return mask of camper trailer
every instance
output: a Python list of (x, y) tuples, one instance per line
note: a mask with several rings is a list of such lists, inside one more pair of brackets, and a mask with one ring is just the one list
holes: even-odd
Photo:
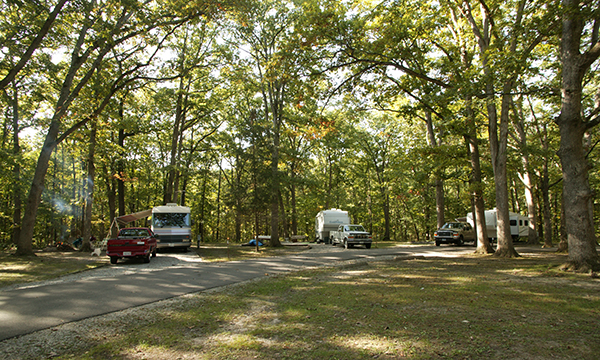
[(330, 231), (334, 231), (337, 230), (339, 225), (346, 224), (350, 224), (350, 218), (347, 211), (345, 211), (338, 209), (330, 209), (321, 211), (316, 215), (315, 224), (315, 240), (317, 243), (321, 242), (330, 243)]
[[(511, 235), (514, 241), (522, 237), (528, 237), (529, 233), (529, 221), (528, 217), (515, 213), (509, 212)], [(497, 239), (497, 209), (485, 210), (485, 219), (488, 238), (493, 239)], [(471, 226), (475, 227), (473, 216), (473, 213), (467, 213), (467, 221)]]

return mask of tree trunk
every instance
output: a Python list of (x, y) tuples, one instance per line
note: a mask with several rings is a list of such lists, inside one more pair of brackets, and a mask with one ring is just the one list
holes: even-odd
[[(526, 199), (529, 223), (528, 241), (527, 243), (531, 245), (538, 245), (539, 243), (538, 234), (536, 229), (537, 225), (537, 217), (535, 199), (533, 192), (533, 185), (531, 179), (530, 171), (526, 168), (525, 172), (523, 176), (523, 181), (525, 189), (525, 197)], [(523, 161), (525, 162), (524, 166), (528, 166), (528, 160), (523, 157)]]
[(177, 199), (174, 186), (178, 172), (178, 146), (184, 114), (183, 104), (184, 98), (183, 91), (184, 93), (184, 88), (183, 84), (184, 80), (182, 77), (180, 81), (179, 89), (176, 106), (175, 122), (173, 126), (173, 130), (171, 140), (171, 146), (169, 170), (167, 176), (167, 181), (165, 194), (164, 198), (166, 203), (173, 202), (177, 202)]
[[(126, 137), (124, 129), (120, 128), (118, 131), (118, 143), (120, 151), (120, 155), (116, 162), (117, 168), (117, 194), (118, 212), (118, 216), (122, 216), (126, 214), (125, 205), (125, 167), (124, 165), (125, 161), (124, 157), (125, 153), (124, 141)], [(122, 109), (120, 109), (120, 115), (122, 120)]]
[(272, 179), (271, 192), (271, 235), (270, 242), (271, 246), (276, 247), (281, 246), (279, 239), (279, 196), (280, 186), (279, 181), (280, 181), (278, 168), (279, 158), (279, 129), (273, 131), (273, 147), (271, 161), (271, 173)]
[(289, 229), (286, 208), (283, 199), (283, 195), (281, 191), (280, 192), (278, 197), (279, 199), (280, 209), (282, 229), (283, 231), (283, 237), (284, 239), (289, 238)]
[(33, 250), (33, 237), (37, 212), (41, 198), (42, 193), (44, 189), (44, 181), (49, 165), (51, 155), (56, 145), (56, 141), (60, 126), (60, 122), (54, 119), (50, 126), (39, 155), (31, 186), (26, 204), (25, 211), (21, 227), (21, 235), (17, 244), (17, 249), (16, 254), (20, 256), (30, 255), (34, 255)]
[(384, 235), (382, 240), (385, 241), (389, 241), (390, 239), (390, 214), (389, 195), (387, 189), (382, 189), (384, 218)]
[[(509, 76), (503, 80), (500, 117), (498, 118), (496, 103), (495, 79), (500, 75), (494, 72), (489, 57), (489, 50), (492, 43), (492, 36), (495, 32), (492, 27), (494, 23), (488, 16), (492, 14), (486, 11), (481, 12), (481, 29), (473, 16), (469, 3), (465, 2), (464, 11), (471, 26), (478, 43), (485, 79), (485, 87), (489, 127), (489, 136), (492, 164), (494, 172), (495, 188), (498, 220), (497, 224), (498, 244), (495, 256), (506, 257), (518, 256), (513, 244), (510, 231), (507, 178), (507, 145), (509, 113), (512, 97), (511, 93), (514, 86), (515, 79), (518, 73), (513, 70)], [(516, 20), (510, 32), (510, 46), (505, 50), (514, 53), (518, 42), (520, 23), (522, 18), (524, 2), (521, 2), (516, 15)], [(504, 39), (495, 39), (502, 48)]]
[(13, 177), (13, 207), (14, 205), (13, 214), (12, 238), (14, 244), (18, 244), (21, 231), (22, 190), (21, 185), (21, 150), (19, 140), (20, 127), (19, 122), (20, 113), (19, 108), (18, 88), (13, 82), (12, 86), (13, 90), (13, 96), (11, 100), (12, 104), (13, 118), (13, 154), (14, 158)]
[(328, 178), (327, 191), (325, 201), (325, 209), (330, 209), (332, 189), (333, 187), (333, 162), (332, 157), (330, 152), (328, 152), (327, 155), (328, 174)]
[(280, 136), (282, 121), (282, 104), (285, 85), (277, 82), (269, 84), (269, 89), (268, 96), (263, 90), (263, 96), (266, 113), (270, 110), (272, 126), (271, 130), (272, 140), (271, 167), (271, 178), (272, 182), (271, 187), (271, 232), (270, 245), (273, 247), (280, 247), (279, 234), (279, 227), (280, 219), (279, 210), (280, 178), (278, 166), (279, 164)]
[(541, 185), (542, 198), (544, 235), (544, 247), (552, 247), (552, 239), (553, 235), (552, 228), (552, 220), (551, 207), (549, 193), (550, 186), (549, 183), (549, 178), (547, 160), (543, 166), (542, 172)]
[(116, 216), (116, 182), (114, 178), (114, 169), (110, 168), (104, 168), (103, 171), (106, 177), (106, 194), (108, 206), (109, 214), (109, 219), (111, 227), (108, 235), (111, 239), (117, 236), (116, 231), (113, 230), (112, 223)]
[[(519, 256), (514, 248), (510, 226), (507, 172), (507, 145), (509, 113), (509, 106), (512, 101), (510, 93), (513, 87), (511, 79), (504, 82), (503, 90), (500, 120), (500, 128), (498, 125), (498, 119), (493, 97), (493, 95), (488, 101), (489, 131), (491, 155), (494, 173), (497, 216), (497, 227), (498, 243), (496, 251), (494, 255), (500, 257), (514, 257)], [(487, 86), (488, 94), (493, 94), (493, 86), (490, 81)]]
[(470, 190), (472, 194), (474, 210), (474, 225), (477, 236), (477, 246), (476, 253), (481, 254), (488, 254), (494, 252), (488, 237), (485, 216), (485, 206), (483, 198), (483, 186), (480, 160), (479, 143), (475, 120), (475, 115), (472, 108), (472, 99), (467, 98), (466, 103), (466, 123), (469, 134), (465, 136), (472, 169), (472, 173), (470, 179)]
[(563, 200), (561, 203), (561, 218), (559, 228), (559, 238), (560, 236), (557, 252), (563, 253), (567, 253), (569, 249), (568, 244), (568, 236), (566, 228), (565, 211), (565, 204)]
[(588, 53), (580, 54), (580, 48), (584, 24), (578, 0), (563, 0), (562, 30), (561, 47), (562, 81), (561, 112), (557, 121), (560, 131), (561, 142), (559, 151), (563, 172), (563, 201), (565, 212), (566, 229), (568, 238), (569, 268), (580, 271), (596, 270), (600, 269), (600, 261), (596, 248), (595, 230), (593, 226), (593, 218), (589, 215), (593, 213), (590, 205), (593, 194), (589, 185), (588, 172), (590, 168), (582, 143), (584, 135), (589, 128), (582, 118), (582, 83), (584, 75), (600, 53), (600, 42), (596, 42)]
[(298, 233), (297, 213), (296, 196), (296, 187), (293, 183), (290, 187), (290, 192), (291, 200), (290, 198), (291, 216), (291, 231), (292, 235), (297, 235)]
[(531, 167), (529, 161), (529, 154), (527, 137), (522, 108), (522, 101), (519, 101), (518, 109), (514, 109), (517, 116), (515, 116), (514, 127), (517, 133), (517, 140), (521, 154), (521, 160), (523, 167), (523, 174), (519, 176), (524, 186), (525, 196), (529, 221), (528, 244), (533, 245), (539, 244), (538, 234), (536, 229), (537, 225), (537, 208), (533, 188), (534, 185), (531, 180), (532, 176)]
[(215, 232), (215, 241), (217, 242), (219, 241), (220, 229), (221, 208), (221, 198), (220, 200), (221, 194), (221, 188), (222, 178), (221, 171), (219, 171), (218, 185), (217, 194), (217, 222)]
[[(436, 202), (436, 217), (437, 229), (441, 228), (445, 223), (445, 204), (444, 183), (440, 174), (439, 170), (434, 171), (435, 180), (435, 184), (436, 194), (435, 198)], [(436, 139), (434, 130), (433, 125), (431, 113), (428, 111), (425, 112), (426, 118), (427, 132), (429, 140), (430, 147), (434, 149), (438, 147), (438, 143)]]
[(92, 121), (89, 141), (88, 164), (88, 171), (86, 185), (84, 190), (85, 192), (85, 211), (83, 225), (83, 242), (80, 250), (83, 252), (88, 252), (92, 250), (90, 241), (92, 234), (91, 230), (92, 224), (92, 212), (94, 200), (95, 169), (95, 151), (96, 145), (97, 123), (96, 121)]

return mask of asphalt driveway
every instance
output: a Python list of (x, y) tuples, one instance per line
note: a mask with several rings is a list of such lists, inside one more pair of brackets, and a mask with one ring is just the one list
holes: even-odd
[(356, 248), (346, 250), (321, 244), (312, 246), (320, 251), (307, 251), (297, 255), (218, 263), (210, 263), (195, 261), (178, 261), (177, 266), (173, 266), (172, 256), (182, 256), (175, 254), (161, 254), (151, 262), (166, 265), (150, 271), (141, 271), (145, 268), (135, 263), (118, 264), (118, 271), (110, 275), (102, 273), (102, 269), (86, 272), (88, 276), (68, 281), (57, 281), (24, 288), (0, 290), (0, 341), (62, 324), (142, 305), (182, 295), (241, 282), (274, 274), (298, 270), (316, 266), (330, 265), (342, 261), (361, 260), (368, 261), (383, 257), (393, 257), (406, 255), (439, 256), (457, 256), (475, 251), (473, 247), (436, 247), (431, 245), (398, 247), (382, 249), (369, 249)]

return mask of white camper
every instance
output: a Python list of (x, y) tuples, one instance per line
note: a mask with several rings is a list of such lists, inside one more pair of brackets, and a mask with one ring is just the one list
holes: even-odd
[(191, 211), (190, 207), (183, 206), (179, 206), (175, 203), (168, 203), (164, 206), (157, 206), (152, 209), (152, 217), (151, 228), (153, 232), (159, 236), (157, 248), (178, 248), (187, 251), (191, 244)]
[[(509, 212), (510, 225), (512, 238), (516, 240), (522, 237), (528, 237), (529, 233), (529, 221), (528, 217), (515, 213)], [(497, 239), (497, 210), (495, 207), (494, 209), (485, 211), (485, 218), (488, 238), (493, 239)], [(467, 222), (474, 227), (473, 213), (467, 213)]]
[(315, 238), (317, 242), (321, 242), (330, 243), (330, 231), (334, 231), (337, 230), (338, 226), (342, 224), (350, 224), (350, 218), (347, 211), (345, 211), (338, 209), (330, 209), (321, 211), (316, 215), (315, 224)]

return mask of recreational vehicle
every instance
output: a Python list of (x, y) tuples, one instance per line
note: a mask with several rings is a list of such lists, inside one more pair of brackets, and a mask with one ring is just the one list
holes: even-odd
[[(511, 235), (514, 241), (522, 237), (528, 237), (529, 233), (529, 221), (528, 217), (515, 213), (509, 212)], [(493, 239), (497, 239), (497, 209), (485, 210), (485, 219), (488, 238)], [(467, 213), (467, 221), (471, 226), (475, 227), (473, 216), (473, 213)]]
[(330, 232), (337, 230), (339, 225), (350, 224), (350, 218), (347, 211), (345, 211), (338, 209), (330, 209), (321, 211), (316, 215), (315, 224), (315, 237), (317, 243), (321, 242), (330, 243)]
[(185, 206), (179, 206), (174, 203), (168, 203), (164, 206), (157, 206), (152, 209), (152, 213), (151, 230), (159, 236), (158, 248), (179, 248), (187, 251), (191, 244), (191, 227), (190, 208)]

